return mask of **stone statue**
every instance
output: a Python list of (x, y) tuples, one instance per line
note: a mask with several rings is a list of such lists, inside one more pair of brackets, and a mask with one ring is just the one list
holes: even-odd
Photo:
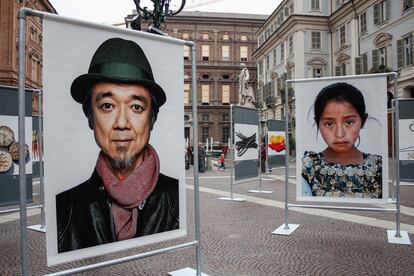
[(244, 63), (240, 64), (241, 69), (238, 80), (239, 82), (239, 101), (238, 105), (250, 107), (255, 107), (255, 99), (254, 95), (253, 90), (249, 83), (248, 84), (249, 78), (249, 72)]

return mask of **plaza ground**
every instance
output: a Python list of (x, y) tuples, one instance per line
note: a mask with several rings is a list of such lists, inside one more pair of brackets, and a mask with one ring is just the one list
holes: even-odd
[[(211, 275), (355, 275), (414, 275), (414, 246), (389, 244), (387, 240), (387, 229), (396, 230), (395, 214), (391, 212), (376, 212), (323, 209), (289, 208), (289, 223), (300, 224), (299, 228), (290, 236), (273, 235), (273, 231), (284, 223), (284, 169), (280, 168), (264, 175), (260, 189), (273, 191), (271, 194), (249, 193), (249, 189), (259, 189), (259, 181), (233, 185), (234, 197), (247, 199), (243, 202), (226, 201), (217, 198), (230, 196), (230, 170), (218, 171), (214, 165), (213, 170), (200, 174), (200, 203), (202, 272)], [(194, 240), (194, 197), (193, 174), (192, 167), (186, 172), (188, 237), (143, 247), (52, 267), (46, 267), (45, 234), (29, 230), (28, 235), (30, 260), (29, 275), (41, 275), (158, 249)], [(195, 268), (196, 260), (194, 247), (87, 272), (79, 275), (165, 275), (169, 272), (188, 267)], [(0, 275), (21, 275), (20, 252), (20, 232), (19, 213), (0, 214)], [(404, 185), (401, 189), (401, 231), (407, 231), (412, 242), (414, 241), (414, 186)], [(28, 210), (28, 225), (40, 223), (40, 209)], [(296, 181), (292, 174), (289, 183), (289, 203), (295, 203), (295, 195)], [(34, 195), (34, 204), (39, 203), (39, 195)], [(382, 208), (394, 208), (393, 204), (387, 204)], [(38, 185), (34, 185), (34, 192), (38, 192)], [(391, 198), (394, 187), (390, 186)], [(380, 207), (377, 205), (369, 205), (365, 207)]]

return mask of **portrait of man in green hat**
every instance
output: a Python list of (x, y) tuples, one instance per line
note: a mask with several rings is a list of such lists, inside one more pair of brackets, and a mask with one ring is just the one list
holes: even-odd
[(156, 83), (150, 64), (144, 52), (136, 42), (119, 38), (112, 38), (103, 42), (94, 53), (87, 73), (79, 76), (73, 80), (70, 91), (73, 99), (81, 105), (100, 151), (92, 175), (84, 182), (56, 195), (57, 240), (59, 253), (169, 231), (179, 228), (179, 203), (178, 180), (160, 173), (160, 162), (157, 152), (149, 143), (151, 133), (161, 106), (167, 101), (163, 88)]

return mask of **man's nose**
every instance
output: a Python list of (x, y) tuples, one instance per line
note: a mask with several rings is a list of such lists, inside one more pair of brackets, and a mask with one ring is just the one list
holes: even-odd
[(130, 129), (130, 121), (129, 119), (127, 107), (123, 106), (122, 105), (119, 109), (115, 122), (114, 128), (119, 129)]

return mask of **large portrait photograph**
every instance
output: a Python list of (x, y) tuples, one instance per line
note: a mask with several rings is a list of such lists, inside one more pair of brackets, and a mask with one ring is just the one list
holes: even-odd
[(352, 77), (311, 79), (295, 82), (296, 154), (297, 201), (308, 201), (353, 202), (360, 203), (379, 203), (388, 201), (388, 143), (387, 120), (387, 80), (385, 75), (368, 75)]
[(151, 34), (107, 26), (60, 19), (56, 17), (44, 18), (43, 60), (44, 88), (44, 151), (46, 232), (48, 266), (186, 236), (186, 211), (184, 145), (183, 71), (183, 41)]

